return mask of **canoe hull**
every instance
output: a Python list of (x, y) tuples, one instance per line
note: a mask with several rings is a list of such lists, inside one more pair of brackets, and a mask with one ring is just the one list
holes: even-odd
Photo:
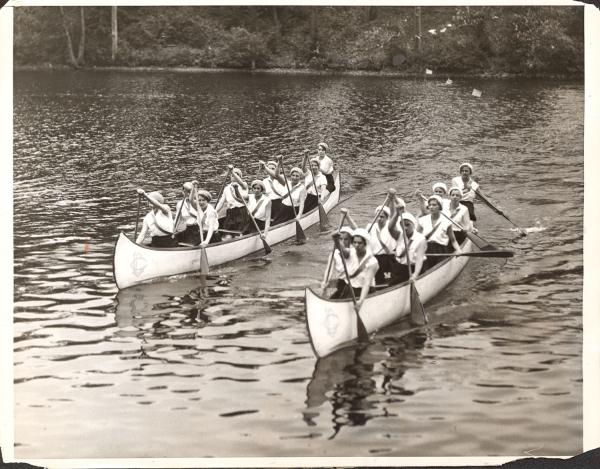
[[(113, 271), (115, 283), (120, 290), (137, 284), (164, 277), (199, 271), (200, 267), (201, 248), (195, 247), (157, 248), (138, 245), (121, 232), (116, 242), (113, 260)], [(223, 242), (209, 245), (205, 249), (209, 265), (214, 267), (265, 249), (258, 233), (244, 236), (228, 242)], [(294, 237), (296, 233), (296, 222), (292, 220), (283, 224), (270, 229), (266, 239), (270, 246)], [(340, 179), (337, 173), (336, 178), (336, 189), (322, 205), (327, 213), (336, 206), (339, 201), (340, 187)], [(319, 222), (318, 208), (315, 208), (301, 219), (300, 224), (304, 230)]]
[[(324, 357), (355, 342), (357, 338), (357, 317), (351, 300), (330, 300), (319, 295), (307, 287), (305, 294), (306, 323), (313, 350), (317, 357)], [(359, 313), (368, 333), (372, 333), (410, 316), (410, 283), (405, 283), (378, 292), (371, 295), (365, 300)], [(425, 303), (433, 298), (449, 285), (459, 274), (468, 262), (469, 257), (454, 257), (441, 262), (415, 282), (421, 301)], [(463, 252), (471, 252), (474, 246), (468, 239), (462, 247)]]

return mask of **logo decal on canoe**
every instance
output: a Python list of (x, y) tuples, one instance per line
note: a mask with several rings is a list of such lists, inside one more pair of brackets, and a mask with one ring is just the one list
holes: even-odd
[(340, 321), (338, 315), (334, 313), (331, 309), (327, 309), (325, 318), (324, 323), (325, 329), (330, 337), (334, 337), (338, 329)]
[(139, 252), (134, 253), (132, 261), (130, 265), (132, 273), (137, 277), (141, 275), (145, 269), (147, 267), (148, 263), (145, 257)]

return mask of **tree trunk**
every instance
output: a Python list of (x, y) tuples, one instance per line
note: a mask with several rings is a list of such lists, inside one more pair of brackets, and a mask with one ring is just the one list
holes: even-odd
[(118, 27), (117, 10), (117, 6), (112, 6), (111, 9), (111, 61), (113, 62), (115, 61), (118, 49)]
[(311, 45), (311, 49), (314, 53), (315, 50), (318, 54), (318, 39), (317, 34), (318, 36), (317, 13), (317, 8), (312, 6), (311, 11), (310, 29)]
[(281, 35), (282, 30), (281, 23), (279, 19), (278, 10), (277, 6), (274, 6), (271, 8), (272, 12), (273, 20), (277, 35)]
[(417, 44), (417, 50), (421, 53), (422, 36), (422, 32), (421, 11), (421, 7), (415, 7), (416, 22), (417, 30), (416, 38)]
[(78, 49), (78, 53), (77, 62), (80, 67), (84, 63), (85, 45), (85, 20), (84, 9), (83, 5), (80, 9), (80, 29), (81, 27), (80, 39)]
[(369, 22), (375, 20), (377, 16), (377, 9), (373, 6), (368, 6), (366, 10), (366, 18), (367, 22)]
[(67, 44), (67, 50), (69, 63), (76, 68), (80, 68), (76, 58), (74, 54), (72, 42), (67, 23), (65, 16), (64, 10), (62, 6), (59, 6), (60, 11), (62, 23), (66, 38)]

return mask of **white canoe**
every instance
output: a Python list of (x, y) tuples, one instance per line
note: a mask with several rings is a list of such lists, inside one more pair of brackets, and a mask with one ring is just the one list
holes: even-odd
[[(199, 271), (200, 267), (200, 248), (192, 247), (155, 248), (137, 244), (121, 232), (116, 242), (113, 259), (113, 271), (115, 283), (120, 290), (147, 281), (169, 276)], [(205, 248), (209, 266), (215, 266), (220, 265), (264, 249), (262, 241), (258, 234), (250, 234), (238, 238), (209, 245)], [(274, 226), (270, 229), (266, 239), (270, 246), (296, 236), (296, 225), (294, 219), (282, 224)], [(340, 178), (338, 173), (335, 181), (336, 189), (323, 203), (324, 210), (328, 212), (338, 204), (340, 192)], [(304, 215), (300, 221), (302, 228), (306, 229), (319, 222), (318, 207)]]
[[(338, 350), (353, 344), (357, 338), (357, 321), (352, 300), (332, 300), (323, 297), (315, 292), (311, 288), (307, 288), (305, 292), (305, 304), (307, 328), (314, 353), (318, 357), (324, 357)], [(406, 282), (374, 293), (368, 296), (364, 302), (359, 313), (368, 333), (372, 333), (401, 320), (410, 315), (410, 284)], [(429, 301), (449, 285), (459, 274), (469, 260), (468, 256), (462, 257), (458, 256), (446, 259), (435, 266), (416, 281), (415, 285), (423, 303)], [(461, 248), (463, 252), (473, 252), (473, 244), (467, 239)]]

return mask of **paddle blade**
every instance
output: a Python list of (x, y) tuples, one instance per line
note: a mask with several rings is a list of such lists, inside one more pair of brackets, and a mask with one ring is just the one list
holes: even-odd
[(366, 328), (361, 318), (360, 317), (359, 312), (356, 308), (356, 304), (355, 306), (355, 310), (357, 323), (357, 332), (358, 340), (361, 342), (366, 342), (370, 339), (369, 338)]
[(296, 220), (296, 239), (299, 244), (304, 244), (306, 241), (306, 236), (298, 220)]
[(428, 319), (422, 303), (415, 285), (412, 281), (410, 287), (410, 306), (411, 310), (410, 319), (413, 324), (419, 325), (423, 325), (428, 323)]
[(262, 239), (262, 241), (266, 256), (272, 252), (272, 250), (269, 245), (265, 239)]
[(322, 205), (319, 203), (318, 207), (319, 211), (320, 228), (321, 232), (327, 230), (330, 224), (326, 213)]
[(465, 231), (465, 233), (466, 237), (470, 239), (480, 250), (497, 250), (497, 247), (494, 246), (477, 235), (471, 232), (467, 231)]
[(209, 266), (207, 257), (206, 252), (204, 247), (201, 248), (200, 269), (200, 273), (203, 275), (207, 275), (209, 272)]
[(465, 253), (464, 255), (475, 257), (484, 257), (505, 258), (509, 258), (514, 257), (514, 251), (506, 250), (484, 250), (477, 252)]

